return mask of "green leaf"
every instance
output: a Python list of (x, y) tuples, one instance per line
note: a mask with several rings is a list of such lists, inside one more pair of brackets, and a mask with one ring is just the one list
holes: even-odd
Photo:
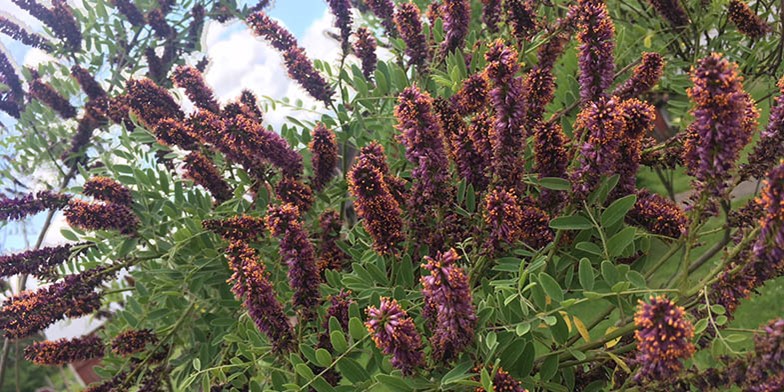
[(492, 391), (494, 390), (492, 380), (489, 373), (486, 368), (482, 368), (481, 374), (480, 377), (480, 381), (485, 391)]
[(562, 178), (554, 177), (546, 177), (538, 180), (538, 183), (544, 188), (553, 190), (566, 191), (571, 189), (571, 183), (567, 180)]
[(617, 256), (621, 255), (624, 250), (633, 242), (636, 232), (635, 228), (631, 227), (627, 227), (616, 234), (607, 241), (608, 252), (610, 256)]
[(558, 369), (558, 355), (551, 355), (545, 359), (540, 369), (539, 374), (542, 380), (547, 381), (551, 379), (556, 373)]
[(334, 331), (330, 333), (330, 340), (333, 347), (337, 352), (345, 352), (348, 348), (347, 341), (343, 332), (338, 330), (339, 331)]
[(694, 332), (695, 334), (699, 334), (703, 332), (707, 327), (708, 323), (708, 319), (707, 318), (703, 318), (696, 322), (694, 326), (695, 331)]
[(316, 363), (322, 367), (329, 367), (332, 363), (332, 356), (326, 349), (320, 348), (315, 351)]
[(523, 336), (531, 330), (531, 325), (529, 322), (525, 322), (517, 325), (515, 329), (515, 333), (519, 336)]
[(592, 242), (583, 241), (576, 244), (575, 247), (576, 249), (584, 251), (592, 254), (601, 256), (603, 253), (602, 249), (596, 244)]
[(610, 285), (616, 284), (619, 280), (619, 274), (616, 268), (611, 261), (606, 260), (601, 263), (601, 273), (606, 282)]
[(488, 348), (492, 350), (494, 348), (497, 343), (497, 336), (495, 332), (491, 331), (487, 334), (485, 342)]
[(628, 212), (634, 205), (637, 199), (636, 195), (632, 194), (616, 200), (609, 206), (605, 209), (601, 216), (601, 222), (604, 227), (609, 227), (616, 223), (620, 220), (623, 219)]
[(337, 367), (341, 374), (353, 383), (360, 383), (369, 380), (370, 376), (366, 369), (353, 359), (346, 357), (342, 357), (337, 363)]
[(201, 363), (199, 358), (194, 358), (192, 362), (193, 367), (197, 372), (201, 370)]
[(582, 288), (589, 291), (593, 289), (595, 281), (595, 277), (593, 269), (590, 260), (586, 258), (580, 259), (579, 268), (579, 278), (580, 284)]
[(594, 227), (590, 220), (582, 216), (576, 215), (571, 216), (565, 216), (556, 218), (550, 221), (550, 228), (561, 230), (581, 230), (588, 229)]
[(316, 376), (314, 374), (308, 365), (303, 363), (301, 363), (294, 366), (296, 373), (308, 380), (312, 379)]
[(640, 288), (646, 288), (647, 284), (644, 276), (640, 273), (636, 271), (632, 270), (631, 270), (626, 273), (626, 277), (635, 287)]
[(473, 362), (467, 361), (459, 364), (452, 369), (443, 376), (441, 380), (441, 385), (447, 385), (455, 382), (461, 380), (471, 377), (472, 373), (467, 373), (473, 368)]
[(367, 331), (360, 319), (354, 317), (349, 320), (349, 333), (352, 338), (356, 340), (362, 339), (367, 333)]
[(383, 374), (379, 374), (375, 376), (377, 381), (384, 386), (388, 388), (392, 391), (408, 392), (413, 390), (405, 381), (398, 376), (389, 375)]
[(563, 290), (560, 286), (556, 280), (546, 273), (543, 272), (539, 274), (539, 282), (542, 286), (545, 292), (553, 301), (558, 302), (563, 301)]

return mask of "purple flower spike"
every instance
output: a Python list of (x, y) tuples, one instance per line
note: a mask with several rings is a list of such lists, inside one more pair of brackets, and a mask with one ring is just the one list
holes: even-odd
[(688, 359), (694, 353), (695, 348), (691, 341), (694, 334), (694, 328), (691, 323), (686, 317), (683, 307), (676, 306), (675, 303), (663, 296), (651, 297), (648, 303), (640, 301), (634, 320), (638, 328), (635, 334), (637, 342), (637, 361), (641, 364), (641, 368), (636, 377), (637, 380), (651, 380), (664, 381), (672, 378), (680, 372), (682, 368), (681, 359)]
[(579, 29), (577, 36), (579, 43), (579, 76), (581, 103), (585, 105), (606, 95), (605, 92), (613, 81), (615, 64), (614, 57), (615, 42), (614, 38), (615, 28), (606, 6), (603, 0), (579, 0), (577, 20)]
[(466, 36), (470, 25), (471, 13), (471, 8), (468, 0), (445, 0), (441, 8), (444, 14), (444, 28), (446, 32), (446, 37), (442, 47), (443, 52), (447, 54), (458, 49), (462, 48)]
[(102, 358), (104, 354), (105, 346), (99, 337), (95, 335), (89, 335), (70, 339), (65, 338), (54, 341), (47, 341), (35, 342), (24, 349), (24, 355), (26, 359), (38, 365), (49, 365), (51, 366), (67, 364), (73, 362), (98, 358)]
[(429, 57), (429, 52), (426, 43), (425, 37), (422, 30), (421, 16), (420, 11), (416, 4), (408, 2), (399, 4), (394, 16), (394, 19), (400, 36), (406, 44), (405, 54), (409, 57), (410, 64), (417, 66), (421, 66), (426, 62)]
[(369, 306), (366, 311), (368, 320), (365, 324), (376, 346), (386, 355), (392, 355), (391, 364), (401, 370), (404, 375), (412, 375), (416, 369), (424, 364), (424, 355), (422, 349), (422, 339), (415, 326), (413, 321), (401, 307), (396, 300), (382, 297), (379, 307)]

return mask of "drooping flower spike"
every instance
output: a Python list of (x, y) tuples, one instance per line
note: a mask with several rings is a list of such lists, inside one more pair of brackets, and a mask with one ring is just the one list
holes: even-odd
[(70, 195), (61, 194), (49, 191), (40, 191), (36, 193), (30, 193), (20, 197), (12, 198), (7, 198), (0, 195), (0, 221), (15, 220), (19, 220), (46, 210), (53, 209), (60, 209), (66, 206), (71, 197)]
[(322, 190), (336, 174), (339, 161), (339, 155), (337, 139), (333, 131), (329, 129), (322, 123), (318, 123), (312, 132), (312, 139), (308, 146), (311, 153), (312, 166), (314, 175), (311, 181), (312, 189), (318, 192)]
[(112, 179), (106, 177), (96, 176), (87, 181), (83, 186), (83, 194), (108, 203), (114, 203), (128, 206), (132, 204), (132, 195), (130, 190), (121, 184)]
[(730, 0), (728, 8), (728, 14), (729, 18), (735, 25), (739, 31), (753, 40), (756, 40), (766, 35), (770, 30), (770, 26), (763, 20), (742, 0)]
[(198, 151), (192, 151), (184, 159), (184, 167), (185, 171), (184, 176), (192, 180), (197, 184), (208, 190), (218, 204), (225, 202), (233, 197), (233, 191), (211, 160)]
[(67, 244), (58, 246), (35, 249), (17, 253), (0, 256), (0, 277), (8, 277), (18, 274), (29, 274), (39, 278), (46, 278), (52, 276), (56, 267), (66, 262), (72, 254), (73, 245)]
[(675, 238), (679, 238), (686, 233), (688, 220), (683, 210), (670, 200), (659, 195), (642, 190), (637, 193), (637, 200), (634, 206), (626, 217), (628, 223), (642, 227), (654, 234)]
[(665, 62), (663, 58), (659, 53), (651, 52), (643, 52), (640, 65), (634, 68), (633, 73), (627, 80), (616, 88), (613, 94), (623, 100), (631, 98), (635, 98), (651, 90), (661, 77), (663, 73)]
[(90, 203), (82, 200), (72, 199), (64, 211), (64, 214), (69, 225), (86, 230), (115, 230), (127, 235), (134, 234), (139, 224), (139, 219), (128, 206), (114, 203)]
[(239, 215), (225, 219), (210, 219), (202, 221), (203, 227), (219, 235), (229, 242), (238, 241), (247, 243), (255, 241), (264, 236), (266, 229), (266, 223), (264, 217), (255, 217), (247, 215)]
[(686, 317), (683, 307), (678, 306), (670, 300), (663, 296), (651, 297), (647, 303), (640, 301), (634, 320), (638, 329), (635, 333), (637, 344), (637, 360), (641, 367), (635, 378), (639, 380), (653, 380), (664, 381), (670, 379), (682, 370), (683, 365), (680, 360), (690, 358), (696, 349), (691, 341), (694, 334), (694, 328), (691, 323)]
[(360, 59), (363, 73), (366, 79), (371, 80), (374, 74), (377, 62), (377, 57), (376, 53), (377, 45), (376, 41), (369, 29), (365, 27), (361, 27), (357, 29), (356, 36), (357, 38), (353, 46), (355, 55)]
[(144, 351), (148, 344), (153, 344), (159, 341), (155, 333), (150, 329), (129, 329), (120, 333), (112, 339), (110, 346), (111, 346), (111, 350), (115, 355), (125, 356)]
[(6, 34), (8, 36), (12, 39), (20, 42), (25, 45), (31, 46), (48, 52), (52, 52), (52, 45), (46, 38), (35, 33), (30, 32), (25, 29), (4, 16), (0, 16), (0, 33)]
[(690, 22), (686, 13), (680, 1), (681, 0), (648, 0), (655, 10), (669, 23), (676, 28), (681, 28), (689, 24)]
[(171, 78), (176, 86), (184, 89), (189, 99), (199, 108), (210, 111), (217, 114), (220, 110), (219, 105), (211, 89), (207, 84), (199, 70), (191, 66), (181, 65), (175, 69)]
[(62, 365), (74, 362), (98, 358), (102, 358), (104, 354), (105, 346), (99, 337), (95, 335), (89, 335), (70, 339), (65, 338), (54, 341), (48, 341), (35, 342), (25, 348), (24, 353), (26, 359), (38, 365)]
[(398, 32), (400, 36), (406, 44), (405, 54), (409, 57), (410, 64), (417, 66), (422, 66), (430, 57), (422, 27), (420, 11), (416, 4), (409, 2), (405, 2), (398, 5), (397, 9), (394, 15), (394, 19)]
[(400, 306), (396, 300), (388, 298), (381, 298), (380, 307), (371, 306), (366, 309), (367, 319), (366, 326), (377, 347), (386, 355), (392, 355), (391, 362), (393, 366), (401, 370), (404, 375), (411, 375), (424, 364), (424, 355), (422, 349), (422, 339), (411, 318)]
[(48, 83), (43, 82), (38, 75), (37, 72), (33, 72), (34, 77), (29, 86), (29, 91), (30, 95), (52, 109), (53, 110), (64, 119), (68, 119), (76, 117), (76, 108), (64, 97), (58, 92)]
[(141, 79), (132, 79), (127, 83), (128, 105), (130, 110), (148, 130), (154, 130), (160, 121), (167, 118), (171, 118), (180, 121), (184, 119), (184, 114), (178, 105), (167, 91), (148, 79), (143, 78)]
[(80, 49), (82, 37), (80, 29), (71, 9), (65, 0), (52, 0), (52, 8), (48, 8), (33, 0), (13, 0), (14, 3), (21, 8), (50, 28), (56, 37), (62, 40), (67, 48), (74, 51), (78, 51)]
[(74, 65), (71, 69), (71, 74), (78, 82), (83, 90), (90, 100), (98, 100), (107, 96), (106, 92), (96, 80), (95, 78), (87, 69), (83, 68), (78, 65)]

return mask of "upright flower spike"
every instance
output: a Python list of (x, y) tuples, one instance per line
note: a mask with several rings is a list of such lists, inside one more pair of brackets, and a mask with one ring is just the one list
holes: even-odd
[(602, 97), (593, 102), (589, 102), (578, 116), (575, 126), (584, 141), (579, 147), (580, 155), (579, 164), (570, 175), (573, 187), (574, 196), (579, 199), (583, 199), (596, 189), (602, 177), (613, 175), (620, 155), (618, 150), (623, 131), (624, 119), (614, 98), (610, 99)]
[(42, 82), (35, 71), (34, 78), (29, 85), (29, 91), (30, 95), (52, 109), (53, 110), (64, 119), (68, 119), (76, 117), (76, 110), (74, 106), (48, 83)]
[(312, 156), (311, 160), (314, 175), (311, 180), (311, 186), (317, 192), (322, 190), (336, 174), (339, 158), (337, 139), (333, 131), (329, 129), (322, 123), (317, 123), (311, 134), (312, 138), (308, 146)]
[(410, 64), (417, 66), (422, 66), (429, 59), (429, 52), (426, 44), (426, 40), (422, 29), (421, 16), (420, 11), (416, 4), (410, 2), (406, 2), (398, 5), (397, 9), (394, 15), (395, 23), (400, 36), (406, 44), (405, 54), (409, 57)]
[(472, 118), (471, 122), (468, 129), (468, 134), (471, 141), (478, 154), (482, 157), (483, 161), (487, 162), (487, 166), (490, 167), (493, 165), (493, 151), (490, 138), (492, 131), (492, 118), (485, 112), (480, 112)]
[(540, 249), (552, 242), (554, 237), (552, 229), (549, 228), (550, 216), (544, 211), (529, 203), (525, 203), (521, 206), (522, 218), (520, 226), (520, 239), (528, 246), (535, 249)]
[(301, 213), (305, 213), (309, 211), (314, 201), (313, 191), (309, 186), (295, 179), (288, 177), (283, 177), (276, 186), (275, 192), (278, 197), (284, 204), (289, 203), (295, 205)]
[(487, 82), (481, 73), (473, 74), (463, 81), (460, 88), (451, 99), (452, 104), (461, 116), (477, 112), (486, 105), (488, 92), (488, 87)]
[(34, 342), (29, 346), (25, 348), (24, 353), (26, 359), (38, 365), (63, 365), (73, 362), (98, 358), (102, 358), (104, 354), (105, 346), (99, 337), (95, 335), (90, 335), (69, 339), (65, 338), (54, 341), (48, 341)]
[(220, 108), (212, 90), (206, 83), (200, 71), (192, 66), (181, 65), (175, 69), (171, 78), (176, 86), (184, 89), (189, 99), (199, 108), (216, 113), (220, 113)]
[(427, 92), (423, 92), (415, 85), (404, 90), (398, 97), (398, 104), (395, 108), (395, 116), (398, 122), (396, 127), (400, 134), (398, 138), (406, 148), (406, 157), (415, 166), (412, 170), (413, 186), (411, 190), (411, 201), (424, 207), (442, 205), (443, 199), (449, 192), (450, 186), (449, 182), (448, 163), (441, 131), (438, 121), (432, 112), (433, 100)]
[(247, 215), (238, 215), (233, 217), (219, 220), (215, 219), (206, 220), (202, 221), (203, 227), (219, 235), (228, 242), (239, 241), (247, 243), (255, 241), (264, 236), (266, 225), (265, 219), (261, 217), (255, 217)]
[(482, 12), (482, 18), (487, 28), (490, 33), (494, 33), (498, 32), (498, 25), (501, 20), (502, 12), (502, 0), (482, 0), (483, 5)]
[(434, 105), (435, 113), (439, 120), (444, 136), (447, 140), (447, 144), (450, 148), (449, 155), (456, 164), (460, 174), (469, 184), (473, 184), (476, 190), (484, 190), (487, 186), (489, 182), (487, 175), (490, 163), (490, 161), (485, 161), (483, 157), (476, 149), (469, 135), (468, 126), (448, 101), (441, 99), (435, 101)]
[(366, 310), (368, 320), (365, 324), (376, 346), (386, 355), (392, 355), (391, 364), (402, 371), (404, 375), (412, 375), (416, 369), (424, 364), (424, 355), (422, 349), (422, 339), (415, 326), (413, 321), (401, 307), (396, 300), (382, 297), (379, 307), (370, 306)]
[(387, 35), (394, 37), (398, 34), (397, 33), (394, 17), (395, 10), (393, 0), (364, 0), (373, 13), (380, 21)]
[(606, 6), (603, 0), (578, 0), (578, 29), (577, 38), (579, 42), (579, 78), (581, 102), (584, 105), (597, 100), (598, 98), (606, 96), (605, 92), (612, 83), (614, 76), (615, 63), (613, 54), (615, 47), (614, 35), (615, 28)]
[(742, 78), (738, 73), (738, 67), (719, 54), (714, 53), (700, 60), (691, 73), (691, 78), (694, 85), (686, 91), (696, 106), (691, 111), (695, 121), (688, 127), (684, 152), (684, 160), (690, 175), (694, 175), (699, 191), (718, 196), (723, 196), (729, 191), (727, 183), (735, 166), (741, 151), (749, 141), (757, 126), (758, 112), (749, 94), (743, 90)]
[[(251, 130), (257, 130), (255, 121), (248, 119), (243, 120), (239, 116), (225, 120), (211, 112), (201, 111), (190, 117), (190, 129), (194, 130), (193, 135), (202, 142), (209, 144), (216, 150), (222, 153), (231, 161), (242, 165), (249, 174), (261, 178), (262, 174), (266, 169), (266, 165), (257, 154), (258, 150), (252, 133), (246, 132), (244, 128), (228, 127), (229, 120), (249, 124)], [(279, 156), (283, 160), (285, 156)]]
[(690, 22), (686, 13), (680, 1), (681, 0), (647, 0), (653, 7), (672, 27), (679, 28), (683, 27), (689, 24)]
[(158, 122), (166, 118), (172, 118), (176, 120), (184, 120), (184, 115), (179, 106), (168, 92), (150, 80), (145, 78), (139, 79), (131, 79), (127, 84), (128, 103), (129, 109), (140, 121), (143, 126), (149, 130), (154, 130)]
[(233, 274), (229, 280), (233, 285), (231, 291), (240, 299), (259, 330), (266, 335), (272, 346), (273, 351), (277, 353), (285, 353), (295, 346), (295, 338), (292, 328), (280, 302), (279, 302), (273, 285), (270, 281), (264, 264), (258, 260), (255, 250), (242, 241), (232, 241), (226, 250), (226, 256)]
[(743, 179), (751, 177), (758, 178), (764, 177), (768, 171), (776, 165), (781, 157), (784, 157), (784, 76), (777, 83), (780, 93), (770, 111), (770, 115), (768, 123), (765, 129), (761, 133), (759, 140), (755, 146), (753, 152), (748, 155), (748, 163), (741, 166), (740, 172)]
[(456, 263), (459, 257), (455, 249), (450, 249), (444, 253), (438, 252), (434, 259), (425, 255), (425, 264), (421, 265), (430, 273), (420, 279), (425, 303), (423, 310), (423, 316), (431, 322), (435, 331), (431, 339), (434, 357), (437, 362), (447, 362), (457, 357), (473, 340), (477, 319), (467, 276), (464, 272)]
[(637, 193), (637, 200), (634, 206), (626, 216), (627, 223), (639, 226), (654, 234), (675, 238), (679, 238), (686, 233), (686, 227), (688, 220), (683, 210), (670, 200), (657, 194), (651, 193), (645, 190), (642, 190)]
[(0, 32), (25, 45), (31, 46), (48, 52), (52, 52), (52, 44), (44, 37), (38, 34), (29, 32), (20, 26), (4, 16), (0, 16)]
[(83, 90), (90, 100), (96, 100), (107, 97), (107, 95), (105, 91), (96, 80), (92, 74), (88, 70), (77, 65), (74, 65), (71, 69), (71, 75), (76, 79)]
[(326, 0), (332, 14), (335, 16), (334, 26), (340, 31), (341, 45), (344, 53), (348, 52), (349, 46), (350, 48), (349, 38), (351, 34), (352, 21), (351, 10), (351, 4), (349, 0)]
[(444, 15), (444, 29), (446, 32), (445, 40), (442, 45), (442, 49), (444, 53), (449, 53), (462, 48), (470, 25), (471, 17), (471, 9), (469, 0), (444, 0), (442, 8)]
[(0, 195), (0, 221), (15, 220), (19, 220), (46, 210), (55, 209), (60, 209), (66, 206), (71, 198), (71, 196), (48, 191), (40, 191), (36, 193), (30, 193), (20, 197), (14, 198), (7, 198)]
[(86, 230), (114, 230), (118, 231), (122, 234), (130, 235), (135, 233), (139, 224), (139, 220), (130, 208), (125, 205), (113, 203), (90, 203), (76, 199), (71, 199), (63, 212), (69, 225)]
[(100, 294), (94, 291), (98, 286), (112, 275), (105, 272), (103, 266), (76, 274), (69, 275), (60, 281), (33, 291), (25, 291), (6, 299), (3, 303), (0, 312), (0, 326), (6, 337), (19, 338), (26, 337), (43, 330), (57, 321), (70, 317), (78, 317), (93, 313), (101, 306)]
[(280, 247), (281, 261), (288, 265), (288, 275), (290, 286), (294, 290), (293, 301), (294, 306), (300, 309), (303, 319), (311, 319), (315, 314), (315, 308), (319, 302), (319, 288), (320, 280), (317, 269), (314, 248), (308, 239), (308, 235), (300, 222), (300, 214), (296, 206), (288, 203), (281, 206), (270, 206), (266, 221), (273, 236), (280, 238)]
[(201, 153), (197, 151), (192, 151), (184, 159), (184, 168), (185, 170), (184, 177), (191, 179), (197, 184), (208, 190), (218, 204), (225, 202), (233, 197), (233, 191), (211, 160)]
[(784, 386), (784, 346), (784, 319), (778, 318), (767, 323), (764, 328), (764, 332), (756, 334), (754, 338), (754, 350), (755, 354), (747, 371), (747, 375), (746, 384), (751, 387), (745, 390), (756, 392), (773, 391), (780, 391)]
[(489, 192), (485, 198), (484, 220), (486, 227), (489, 231), (485, 246), (488, 251), (493, 252), (500, 250), (503, 245), (510, 244), (514, 242), (519, 236), (523, 218), (523, 213), (518, 203), (517, 197), (513, 191), (509, 191), (502, 189), (494, 189)]
[(357, 29), (356, 36), (356, 40), (353, 46), (354, 52), (361, 62), (362, 72), (366, 79), (371, 80), (375, 72), (377, 61), (377, 54), (376, 56), (377, 45), (376, 41), (371, 32), (365, 27), (361, 27)]
[(760, 220), (760, 234), (753, 248), (756, 268), (754, 274), (761, 283), (784, 271), (784, 161), (782, 164), (770, 171), (765, 185), (758, 201), (764, 212), (763, 216)]
[(19, 77), (4, 51), (0, 51), (0, 82), (8, 86), (11, 97), (17, 99), (21, 99), (24, 94), (21, 81)]
[(553, 69), (558, 58), (563, 52), (565, 46), (568, 42), (568, 37), (564, 34), (559, 34), (554, 36), (539, 48), (537, 55), (538, 61), (537, 65), (532, 68), (525, 79), (524, 89), (528, 94), (528, 104), (526, 118), (526, 126), (530, 129), (535, 127), (537, 122), (542, 121), (546, 106), (553, 100), (556, 87)]
[(638, 97), (652, 89), (662, 76), (665, 63), (664, 59), (659, 53), (651, 52), (643, 52), (640, 65), (634, 68), (632, 75), (615, 89), (613, 94), (622, 100)]
[(153, 31), (158, 38), (163, 39), (167, 39), (172, 36), (175, 32), (165, 19), (165, 16), (161, 9), (156, 8), (147, 13), (146, 19), (148, 24), (152, 27)]
[[(203, 5), (197, 2), (192, 8), (190, 13), (192, 18), (192, 20), (188, 27), (188, 35), (186, 49), (191, 50), (196, 49), (200, 41), (202, 35), (204, 24), (206, 11)], [(197, 63), (197, 69), (203, 72), (203, 67), (199, 67)], [(203, 60), (208, 58), (206, 56)]]
[(120, 14), (122, 14), (131, 25), (137, 27), (141, 27), (145, 25), (146, 21), (144, 16), (137, 6), (132, 1), (128, 0), (111, 0), (112, 4), (116, 7)]
[(738, 30), (739, 31), (753, 40), (756, 40), (765, 36), (770, 30), (770, 26), (758, 16), (756, 14), (743, 0), (730, 0), (728, 8), (728, 14), (729, 18), (735, 25)]
[(363, 226), (373, 239), (373, 247), (376, 252), (383, 255), (396, 253), (400, 242), (404, 240), (403, 231), (403, 224), (400, 207), (388, 188), (381, 171), (369, 159), (359, 159), (352, 169), (348, 173), (347, 179), (349, 186), (349, 190), (355, 199), (355, 208), (358, 215), (362, 220)]
[[(554, 177), (559, 178), (567, 178), (566, 170), (568, 163), (568, 156), (565, 146), (567, 138), (559, 124), (550, 122), (539, 122), (534, 128), (534, 160), (535, 158), (534, 171), (538, 174), (538, 178)], [(566, 198), (565, 192), (541, 188), (539, 203), (545, 211), (555, 212), (561, 207)]]
[(82, 36), (80, 28), (72, 11), (66, 0), (52, 0), (51, 23), (47, 23), (46, 19), (41, 21), (50, 26), (54, 34), (64, 42), (68, 48), (74, 51), (79, 51), (81, 47)]
[(148, 344), (153, 344), (159, 341), (155, 333), (150, 329), (129, 329), (120, 333), (111, 340), (111, 350), (115, 355), (126, 356), (143, 351), (144, 351)]
[(83, 194), (108, 203), (114, 203), (129, 206), (132, 204), (132, 195), (130, 190), (121, 184), (112, 179), (106, 177), (96, 176), (87, 181), (83, 186)]
[(493, 154), (493, 174), (496, 181), (502, 186), (512, 190), (519, 186), (522, 168), (520, 155), (523, 150), (525, 135), (524, 125), (527, 105), (522, 77), (516, 76), (519, 70), (518, 57), (516, 50), (505, 45), (500, 39), (490, 44), (485, 56), (487, 64), (484, 72), (492, 87), (489, 95), (490, 103), (495, 111), (491, 136), (491, 142)]
[(611, 195), (611, 199), (635, 193), (636, 189), (636, 179), (640, 160), (643, 138), (654, 128), (655, 110), (653, 106), (645, 102), (633, 98), (623, 101), (619, 106), (619, 110), (624, 118), (624, 122), (619, 149), (619, 155), (615, 171), (620, 175), (619, 182)]
[(84, 150), (88, 145), (95, 129), (97, 129), (102, 122), (94, 118), (88, 111), (78, 122), (76, 131), (72, 137), (70, 146), (60, 157), (68, 167), (72, 167), (77, 162), (84, 160)]
[(318, 251), (318, 259), (317, 264), (320, 275), (327, 269), (339, 271), (344, 268), (344, 266), (350, 258), (336, 243), (340, 238), (342, 223), (340, 219), (340, 215), (334, 210), (326, 210), (319, 216), (320, 239)]
[(247, 21), (256, 34), (264, 38), (275, 48), (282, 52), (284, 60), (289, 76), (296, 81), (313, 97), (327, 105), (331, 104), (334, 91), (314, 68), (310, 61), (307, 57), (303, 48), (299, 47), (294, 36), (283, 27), (268, 17), (262, 10), (249, 16)]
[(535, 13), (536, 9), (536, 3), (532, 0), (506, 0), (504, 3), (507, 15), (507, 21), (511, 24), (513, 32), (518, 41), (526, 41), (536, 34), (539, 26)]
[(406, 184), (406, 180), (400, 177), (391, 174), (386, 159), (383, 146), (372, 140), (369, 144), (361, 148), (357, 161), (366, 161), (371, 165), (379, 170), (383, 180), (386, 184), (389, 192), (397, 203), (401, 205), (405, 204), (407, 195)]
[(664, 381), (670, 379), (682, 370), (681, 359), (689, 359), (696, 349), (691, 342), (694, 334), (694, 328), (691, 323), (686, 317), (683, 307), (676, 306), (675, 303), (663, 296), (651, 297), (648, 303), (640, 301), (634, 320), (638, 330), (634, 333), (637, 341), (637, 361), (642, 366), (636, 377), (637, 380), (651, 380)]
[(35, 249), (13, 254), (4, 255), (0, 256), (0, 277), (9, 277), (18, 274), (29, 274), (41, 278), (51, 277), (56, 267), (66, 262), (71, 255), (72, 245), (67, 244), (58, 246)]

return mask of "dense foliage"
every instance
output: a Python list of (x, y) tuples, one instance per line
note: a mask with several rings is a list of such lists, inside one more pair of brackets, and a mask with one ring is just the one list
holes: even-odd
[[(11, 117), (1, 143), (11, 154), (1, 167), (8, 193), (0, 198), (0, 220), (12, 222), (46, 211), (44, 229), (32, 250), (0, 256), (1, 276), (35, 277), (47, 284), (7, 296), (0, 309), (0, 324), (8, 347), (62, 319), (91, 315), (107, 319), (100, 331), (78, 338), (30, 343), (24, 357), (39, 365), (63, 365), (79, 359), (103, 358), (99, 372), (106, 380), (87, 391), (228, 390), (406, 391), (413, 390), (686, 390), (736, 387), (750, 392), (784, 389), (784, 321), (778, 319), (751, 331), (726, 328), (741, 301), (784, 272), (784, 81), (776, 87), (784, 49), (778, 2), (659, 0), (605, 3), (601, 0), (445, 0), (441, 1), (327, 0), (343, 56), (334, 64), (309, 58), (292, 33), (265, 13), (269, 0), (247, 8), (228, 2), (85, 0), (80, 8), (55, 0), (50, 8), (31, 0), (13, 0), (46, 26), (46, 36), (35, 34), (3, 17), (0, 32), (51, 54), (56, 59), (19, 73), (0, 51), (0, 108)], [(209, 62), (199, 45), (205, 22), (239, 19), (278, 52), (290, 76), (313, 98), (312, 105), (257, 96), (248, 89), (230, 102), (219, 102), (201, 75)], [(318, 123), (291, 117), (280, 127), (265, 123), (265, 113), (281, 106), (322, 115)], [(43, 236), (60, 209), (70, 228), (61, 230), (69, 244), (42, 248)], [(740, 183), (759, 180), (758, 197), (735, 201), (731, 193)], [(664, 186), (646, 190), (637, 180), (654, 172)]]

